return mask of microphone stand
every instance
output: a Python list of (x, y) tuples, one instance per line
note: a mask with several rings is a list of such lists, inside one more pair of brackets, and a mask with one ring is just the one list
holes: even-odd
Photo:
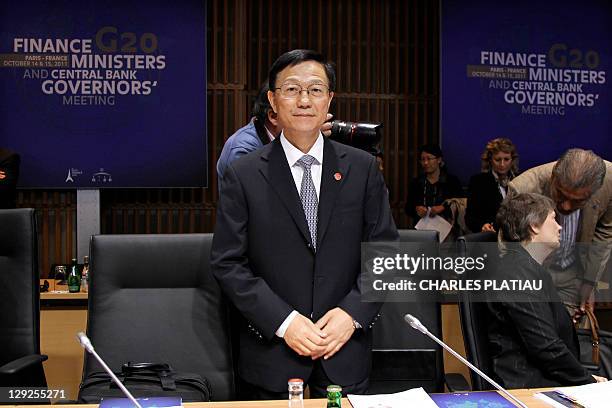
[(446, 344), (431, 333), (428, 330), (419, 320), (410, 314), (406, 314), (404, 317), (405, 321), (413, 328), (428, 336), (429, 337), (459, 360), (466, 365), (499, 391), (522, 408), (528, 408), (524, 403), (519, 400), (500, 385), (475, 366), (472, 364)]
[(142, 407), (133, 396), (129, 391), (117, 377), (97, 353), (94, 349), (92, 344), (89, 338), (82, 332), (78, 332), (77, 337), (81, 346), (94, 356), (108, 374), (110, 375), (112, 379), (126, 396), (128, 397), (137, 408), (142, 408)]

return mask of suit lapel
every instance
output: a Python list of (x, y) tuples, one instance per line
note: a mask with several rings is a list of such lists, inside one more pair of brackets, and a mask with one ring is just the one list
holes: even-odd
[(281, 144), (279, 138), (276, 138), (267, 152), (263, 153), (261, 157), (263, 162), (259, 170), (275, 192), (293, 219), (297, 227), (305, 238), (307, 242), (311, 242), (311, 238), (302, 206), (302, 202), (296, 189), (294, 180)]
[[(500, 190), (499, 184), (492, 171), (490, 171), (487, 173), (490, 186), (489, 188), (494, 191), (495, 191), (497, 199), (496, 201), (500, 203), (503, 201), (503, 197)], [(490, 198), (493, 199), (493, 197)]]
[(348, 175), (350, 164), (345, 160), (346, 152), (342, 151), (338, 153), (331, 142), (325, 138), (324, 142), (323, 165), (321, 179), (318, 214), (317, 248), (319, 248), (324, 237), (331, 218), (337, 197)]

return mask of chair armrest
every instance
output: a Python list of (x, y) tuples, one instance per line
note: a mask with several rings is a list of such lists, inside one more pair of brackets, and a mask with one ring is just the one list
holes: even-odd
[(49, 358), (47, 355), (34, 354), (32, 355), (28, 355), (9, 362), (0, 367), (0, 375), (12, 375), (26, 368), (38, 363), (41, 363)]
[(458, 373), (449, 373), (444, 376), (446, 385), (450, 392), (460, 392), (471, 391), (471, 388), (463, 375)]

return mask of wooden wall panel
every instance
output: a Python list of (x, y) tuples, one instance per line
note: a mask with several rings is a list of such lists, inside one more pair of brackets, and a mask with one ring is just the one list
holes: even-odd
[[(251, 104), (271, 64), (281, 53), (294, 48), (312, 48), (320, 51), (336, 64), (338, 83), (332, 111), (337, 119), (352, 121), (384, 123), (384, 175), (390, 190), (393, 213), (399, 227), (407, 227), (407, 220), (403, 211), (408, 182), (417, 172), (416, 150), (419, 144), (439, 139), (438, 81), (439, 75), (439, 2), (428, 0), (208, 0), (207, 5), (207, 102), (209, 167), (209, 188), (101, 190), (102, 233), (168, 233), (213, 231), (217, 198), (216, 161), (226, 138), (248, 121)], [(75, 252), (76, 195), (74, 191), (53, 191), (25, 190), (19, 193), (19, 206), (37, 208), (39, 217), (41, 268), (44, 277), (52, 263), (67, 263)]]
[(37, 208), (36, 215), (39, 239), (39, 267), (42, 278), (47, 277), (53, 264), (69, 264), (71, 259), (76, 256), (76, 192), (68, 190), (56, 190), (52, 191), (36, 190), (21, 190), (18, 195), (18, 207)]

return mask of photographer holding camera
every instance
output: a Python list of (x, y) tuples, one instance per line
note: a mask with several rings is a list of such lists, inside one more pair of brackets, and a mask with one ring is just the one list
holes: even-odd
[[(219, 183), (222, 178), (227, 166), (236, 159), (260, 148), (275, 139), (282, 130), (276, 120), (276, 115), (271, 108), (267, 95), (269, 83), (265, 82), (260, 89), (252, 109), (252, 118), (248, 124), (238, 130), (228, 138), (224, 145), (217, 163), (217, 172)], [(341, 143), (361, 149), (375, 156), (379, 165), (378, 169), (382, 171), (382, 152), (379, 146), (382, 136), (380, 132), (383, 124), (356, 123), (337, 120), (330, 122), (334, 115), (328, 113), (326, 122), (320, 127), (323, 135)]]
[[(276, 115), (271, 108), (267, 95), (269, 89), (267, 81), (261, 87), (253, 106), (252, 113), (252, 118), (248, 124), (238, 130), (228, 138), (224, 145), (217, 163), (217, 172), (219, 183), (223, 176), (225, 170), (229, 164), (240, 157), (245, 155), (262, 147), (276, 138), (282, 130), (279, 126), (276, 120)], [(333, 115), (328, 113), (327, 120), (321, 127), (321, 132), (326, 136), (330, 136), (332, 131), (332, 124), (330, 121)]]

